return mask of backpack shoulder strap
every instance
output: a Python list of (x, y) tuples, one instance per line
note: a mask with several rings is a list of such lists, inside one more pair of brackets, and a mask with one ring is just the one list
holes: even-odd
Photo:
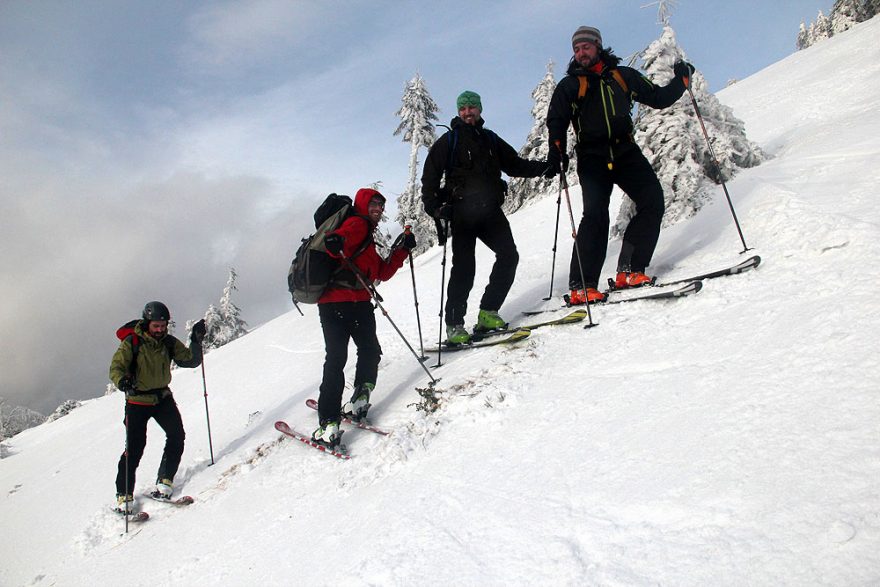
[(458, 134), (457, 129), (452, 129), (447, 131), (447, 135), (451, 135), (448, 139), (448, 148), (447, 161), (445, 169), (448, 173), (452, 169), (453, 157), (455, 150), (457, 146), (458, 138)]
[(586, 95), (587, 91), (589, 88), (589, 84), (588, 80), (586, 76), (578, 76), (578, 80), (579, 84), (577, 97), (578, 101), (582, 100)]
[(611, 70), (612, 75), (617, 82), (619, 84), (626, 94), (629, 94), (628, 86), (625, 80), (620, 72), (617, 68)]
[(139, 349), (139, 338), (136, 333), (131, 333), (122, 340), (129, 340), (132, 348), (132, 357), (131, 361), (129, 365), (129, 373), (132, 377), (136, 377), (137, 365), (137, 360)]

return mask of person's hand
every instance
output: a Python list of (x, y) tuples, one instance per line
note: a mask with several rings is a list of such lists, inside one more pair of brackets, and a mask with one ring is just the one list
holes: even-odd
[(547, 160), (547, 164), (550, 169), (545, 172), (544, 176), (550, 178), (561, 172), (564, 173), (568, 171), (569, 165), (569, 156), (565, 153), (555, 146), (551, 146), (548, 152)]
[(417, 245), (415, 235), (411, 232), (406, 232), (402, 235), (403, 237), (402, 244), (409, 252), (416, 248)]
[(325, 247), (327, 251), (337, 256), (341, 256), (343, 251), (344, 239), (340, 234), (332, 233), (325, 237)]
[(191, 333), (191, 340), (200, 346), (206, 334), (206, 327), (205, 320), (201, 319), (192, 326)]
[(435, 212), (435, 218), (442, 220), (452, 220), (453, 214), (453, 208), (451, 204), (447, 203), (440, 206)]
[(127, 393), (134, 390), (133, 383), (134, 385), (133, 379), (131, 375), (125, 375), (118, 381), (117, 388), (121, 391)]
[(691, 77), (695, 70), (692, 64), (682, 60), (678, 60), (674, 65), (673, 70), (676, 77), (683, 80)]

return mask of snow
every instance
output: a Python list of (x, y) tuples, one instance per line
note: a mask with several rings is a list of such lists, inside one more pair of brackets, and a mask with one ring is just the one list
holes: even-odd
[[(176, 485), (198, 501), (185, 509), (146, 501), (153, 519), (123, 534), (123, 521), (110, 512), (116, 461), (123, 445), (122, 398), (117, 394), (89, 401), (62, 419), (25, 431), (4, 444), (10, 456), (0, 460), (0, 513), (5, 539), (0, 547), (0, 585), (324, 585), (584, 585), (867, 585), (880, 583), (880, 393), (877, 383), (880, 317), (880, 213), (873, 196), (880, 179), (880, 46), (880, 19), (874, 19), (777, 63), (718, 94), (772, 159), (738, 174), (728, 185), (748, 244), (764, 261), (755, 272), (705, 282), (704, 291), (687, 300), (594, 307), (595, 329), (574, 326), (540, 329), (521, 345), (447, 355), (437, 370), (443, 406), (431, 416), (412, 408), (428, 378), (385, 318), (377, 315), (384, 354), (372, 415), (376, 424), (394, 431), (388, 439), (355, 429), (345, 434), (354, 459), (341, 462), (279, 435), (271, 425), (280, 418), (309, 433), (317, 419), (303, 402), (317, 393), (324, 347), (315, 306), (287, 313), (208, 355), (205, 366), (215, 465), (211, 466), (201, 370), (177, 370), (172, 385), (187, 427), (187, 447)], [(693, 218), (663, 230), (652, 271), (670, 277), (722, 267), (745, 257), (720, 188), (713, 202)], [(521, 258), (518, 278), (501, 314), (513, 320), (548, 294), (556, 193), (511, 216)], [(436, 247), (415, 261), (425, 345), (436, 342), (442, 251)], [(391, 318), (418, 345), (410, 267), (380, 288)], [(152, 424), (137, 489), (146, 490), (161, 456), (162, 432)], [(563, 209), (554, 293), (561, 295), (568, 263), (570, 227)], [(471, 301), (477, 303), (492, 258), (479, 246), (479, 271)], [(620, 241), (611, 242), (604, 276), (613, 270)], [(579, 192), (570, 193), (579, 214)]]

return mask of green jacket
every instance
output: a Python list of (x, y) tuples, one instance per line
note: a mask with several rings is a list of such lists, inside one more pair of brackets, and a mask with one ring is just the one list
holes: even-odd
[[(182, 367), (198, 367), (203, 359), (201, 345), (191, 342), (189, 349), (178, 339), (169, 334), (161, 340), (156, 340), (145, 331), (145, 324), (140, 320), (134, 329), (139, 341), (134, 390), (127, 393), (127, 401), (131, 403), (154, 405), (172, 393), (168, 387), (171, 381), (171, 361)], [(110, 380), (118, 386), (120, 379), (129, 373), (133, 352), (131, 336), (121, 341), (112, 359), (109, 372)]]

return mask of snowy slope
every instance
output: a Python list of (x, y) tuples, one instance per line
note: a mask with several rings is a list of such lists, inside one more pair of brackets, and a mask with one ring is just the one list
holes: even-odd
[[(317, 420), (303, 400), (316, 395), (324, 348), (314, 307), (303, 318), (291, 311), (209, 356), (206, 365), (215, 465), (210, 465), (201, 374), (196, 369), (176, 371), (173, 387), (187, 426), (187, 449), (177, 482), (198, 504), (182, 510), (146, 502), (155, 519), (123, 536), (121, 520), (107, 511), (123, 437), (121, 396), (96, 399), (58, 421), (24, 432), (7, 444), (12, 457), (0, 460), (0, 585), (254, 585), (258, 584), (505, 585), (515, 584), (688, 585), (864, 585), (880, 583), (880, 395), (877, 332), (880, 327), (880, 212), (873, 200), (880, 152), (880, 20), (874, 19), (745, 79), (719, 95), (773, 159), (728, 184), (748, 243), (765, 261), (755, 273), (706, 282), (702, 293), (686, 301), (595, 307), (596, 328), (565, 327), (538, 330), (520, 347), (448, 355), (436, 373), (446, 401), (431, 417), (411, 407), (428, 379), (383, 316), (377, 316), (384, 355), (373, 415), (376, 423), (395, 431), (387, 440), (359, 430), (346, 433), (353, 460), (339, 462), (276, 434), (271, 424), (279, 418), (309, 432)], [(663, 231), (652, 271), (672, 277), (739, 261), (741, 247), (720, 189), (716, 201), (695, 218)], [(552, 195), (511, 217), (521, 257), (517, 281), (502, 314), (512, 320), (547, 296), (556, 198)], [(437, 339), (441, 252), (437, 247), (415, 261), (425, 344)], [(417, 328), (408, 266), (381, 289), (392, 318), (415, 343)], [(151, 481), (161, 453), (161, 431), (153, 426), (139, 474), (139, 490)], [(561, 296), (568, 260), (569, 226), (563, 211), (555, 293)], [(477, 303), (492, 259), (480, 248), (480, 268), (471, 301)], [(612, 242), (605, 274), (612, 272), (620, 242)]]

